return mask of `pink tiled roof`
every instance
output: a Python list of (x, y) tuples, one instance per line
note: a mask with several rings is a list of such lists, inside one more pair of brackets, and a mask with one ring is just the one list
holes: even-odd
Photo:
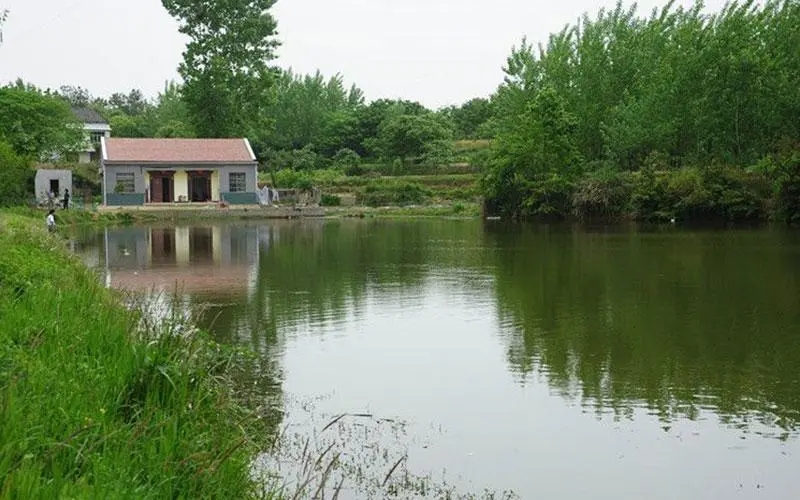
[(112, 163), (175, 163), (186, 164), (209, 163), (250, 163), (255, 161), (248, 142), (244, 139), (151, 139), (129, 138), (104, 138), (103, 157), (105, 162)]

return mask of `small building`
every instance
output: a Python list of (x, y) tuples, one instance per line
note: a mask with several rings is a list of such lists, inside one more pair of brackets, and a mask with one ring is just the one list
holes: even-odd
[(63, 199), (66, 190), (68, 189), (71, 195), (73, 194), (72, 175), (72, 170), (62, 169), (37, 168), (35, 178), (35, 193), (37, 202), (44, 204)]
[(157, 139), (101, 138), (104, 206), (135, 206), (157, 204), (225, 202), (231, 204), (258, 204), (257, 190), (257, 160), (247, 139)]
[(102, 138), (109, 138), (111, 134), (111, 128), (109, 123), (96, 111), (90, 108), (78, 107), (73, 107), (72, 110), (74, 116), (82, 123), (85, 136), (84, 144), (80, 150), (73, 152), (73, 155), (77, 154), (77, 163), (89, 163), (98, 161), (98, 152), (100, 148), (100, 143)]

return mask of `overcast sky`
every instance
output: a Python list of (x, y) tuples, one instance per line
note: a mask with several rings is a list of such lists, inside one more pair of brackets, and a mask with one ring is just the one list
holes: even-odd
[[(370, 100), (383, 97), (416, 100), (432, 108), (461, 103), (473, 97), (490, 95), (502, 81), (502, 66), (511, 48), (525, 36), (533, 42), (546, 41), (548, 34), (574, 22), (584, 11), (594, 15), (602, 6), (613, 7), (616, 0), (433, 0), (279, 0), (272, 11), (278, 22), (280, 46), (277, 64), (305, 73), (319, 69), (328, 76), (340, 72), (348, 83), (356, 83)], [(0, 0), (0, 9), (10, 10), (0, 51), (0, 83), (21, 78), (42, 87), (56, 88), (63, 84), (81, 85), (97, 96), (137, 88), (154, 97), (168, 79), (178, 79), (176, 70), (185, 42), (159, 0)], [(639, 1), (642, 15), (666, 2), (657, 0)], [(707, 0), (707, 10), (720, 10), (724, 0)], [(679, 0), (678, 4), (691, 5), (691, 0)]]

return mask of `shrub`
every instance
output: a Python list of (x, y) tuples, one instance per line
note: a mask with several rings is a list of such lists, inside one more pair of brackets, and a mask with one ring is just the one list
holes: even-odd
[(778, 178), (775, 184), (775, 195), (776, 215), (778, 219), (788, 224), (800, 224), (800, 152), (796, 152), (783, 161), (778, 171)]
[(564, 176), (557, 174), (549, 174), (541, 177), (536, 181), (529, 183), (527, 193), (523, 201), (523, 210), (522, 215), (548, 218), (563, 219), (567, 218), (571, 211), (574, 186), (572, 182)]
[(359, 203), (369, 206), (400, 205), (421, 204), (430, 196), (430, 192), (417, 183), (409, 182), (402, 182), (398, 183), (390, 183), (366, 186), (359, 195)]
[(581, 218), (604, 217), (618, 217), (627, 211), (633, 189), (630, 174), (605, 171), (599, 171), (585, 178), (577, 184), (572, 198), (574, 213)]
[(341, 206), (341, 199), (339, 196), (328, 194), (323, 193), (321, 196), (321, 206)]
[(361, 158), (358, 153), (348, 148), (343, 148), (336, 152), (333, 158), (333, 163), (335, 167), (346, 169), (352, 167), (358, 167), (361, 163)]
[(0, 141), (0, 205), (7, 206), (24, 204), (33, 194), (33, 186), (34, 172), (30, 167), (30, 162), (24, 158), (17, 155), (14, 151), (11, 146), (4, 142)]

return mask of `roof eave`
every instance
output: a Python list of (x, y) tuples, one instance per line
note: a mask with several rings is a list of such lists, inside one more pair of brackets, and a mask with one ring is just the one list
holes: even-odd
[(245, 161), (237, 160), (207, 161), (171, 161), (149, 160), (137, 160), (133, 159), (129, 160), (110, 160), (104, 157), (104, 163), (109, 166), (116, 165), (127, 165), (170, 166), (181, 166), (194, 165), (217, 166), (230, 166), (234, 165), (241, 166), (247, 166), (258, 165), (258, 162), (249, 160)]

